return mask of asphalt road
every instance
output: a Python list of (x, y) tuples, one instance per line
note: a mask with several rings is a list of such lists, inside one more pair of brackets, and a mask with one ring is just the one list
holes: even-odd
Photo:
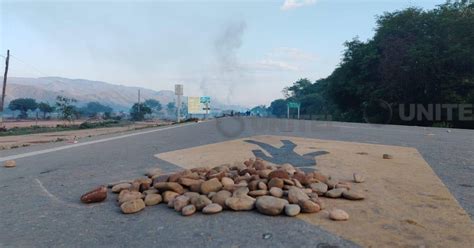
[(166, 171), (177, 170), (176, 166), (154, 158), (154, 154), (250, 136), (268, 134), (415, 147), (432, 167), (461, 205), (474, 218), (474, 131), (467, 130), (431, 128), (307, 121), (292, 121), (258, 118), (226, 118), (205, 122), (178, 126), (165, 129), (149, 129), (127, 133), (82, 139), (77, 145), (58, 143), (39, 145), (0, 152), (0, 161), (13, 158), (17, 161), (17, 167), (13, 169), (0, 168), (0, 247), (97, 247), (127, 247), (137, 245), (148, 245), (166, 247), (353, 247), (355, 244), (295, 218), (283, 217), (268, 217), (252, 212), (238, 213), (228, 211), (217, 215), (205, 216), (199, 214), (186, 219), (162, 205), (132, 215), (123, 215), (117, 206), (106, 201), (92, 206), (81, 204), (78, 199), (84, 192), (98, 185), (118, 180), (142, 176), (144, 171), (159, 164)]

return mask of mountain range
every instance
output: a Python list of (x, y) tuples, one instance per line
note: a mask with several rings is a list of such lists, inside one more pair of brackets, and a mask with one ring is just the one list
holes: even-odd
[[(79, 105), (83, 105), (88, 102), (99, 102), (118, 110), (128, 111), (133, 104), (137, 102), (138, 98), (138, 90), (140, 90), (140, 94), (142, 101), (149, 99), (154, 99), (159, 101), (163, 106), (170, 102), (174, 101), (175, 96), (173, 91), (167, 90), (163, 90), (157, 91), (145, 88), (119, 85), (98, 81), (94, 81), (83, 79), (71, 79), (59, 77), (43, 77), (37, 78), (15, 77), (9, 77), (6, 92), (6, 107), (11, 100), (19, 98), (32, 98), (39, 102), (47, 102), (54, 104), (58, 95), (76, 99)], [(228, 109), (242, 109), (238, 106), (232, 106), (213, 101), (213, 108)]]

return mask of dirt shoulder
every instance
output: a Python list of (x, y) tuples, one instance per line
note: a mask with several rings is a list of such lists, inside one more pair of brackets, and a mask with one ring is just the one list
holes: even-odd
[(172, 123), (162, 122), (138, 122), (133, 124), (125, 126), (115, 127), (110, 127), (65, 131), (50, 132), (25, 135), (20, 135), (4, 136), (0, 137), (0, 150), (12, 149), (20, 147), (24, 147), (36, 144), (66, 141), (73, 143), (75, 139), (80, 139), (86, 137), (90, 137), (109, 134), (140, 129), (168, 125)]

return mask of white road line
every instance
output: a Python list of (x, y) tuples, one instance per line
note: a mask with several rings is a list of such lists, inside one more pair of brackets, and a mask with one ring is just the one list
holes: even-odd
[(151, 133), (156, 132), (182, 127), (195, 124), (196, 123), (191, 123), (187, 124), (183, 124), (175, 126), (168, 127), (151, 130), (148, 131), (138, 132), (107, 138), (80, 143), (68, 145), (36, 151), (20, 154), (8, 156), (6, 157), (0, 158), (0, 163), (8, 160), (13, 160), (28, 157), (54, 152), (62, 150), (74, 148), (92, 144), (100, 143), (115, 140), (134, 136)]

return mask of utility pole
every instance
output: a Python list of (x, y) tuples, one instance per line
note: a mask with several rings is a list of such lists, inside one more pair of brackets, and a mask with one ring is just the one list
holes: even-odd
[(5, 63), (5, 69), (3, 81), (3, 85), (2, 96), (0, 104), (0, 123), (3, 123), (3, 117), (4, 105), (6, 90), (7, 79), (9, 63), (10, 52), (11, 51), (7, 50), (7, 55)]
[(140, 89), (138, 89), (138, 106), (137, 104), (138, 110), (138, 115), (140, 112), (140, 99), (141, 101), (140, 96)]
[(287, 119), (291, 118), (289, 116), (290, 112), (290, 108), (288, 104), (287, 105)]
[(175, 94), (177, 97), (177, 120), (178, 124), (180, 122), (181, 108), (181, 98), (183, 95), (183, 85), (181, 84), (176, 84), (175, 87)]

